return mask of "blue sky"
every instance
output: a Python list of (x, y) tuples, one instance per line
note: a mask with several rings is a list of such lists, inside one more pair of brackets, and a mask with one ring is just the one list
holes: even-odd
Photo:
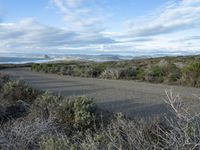
[(120, 0), (0, 0), (0, 54), (7, 53), (24, 53), (29, 54), (33, 53), (56, 54), (80, 53), (91, 54), (109, 53), (118, 54), (132, 54), (137, 53), (146, 54), (163, 52), (175, 53), (179, 54), (186, 53), (200, 53), (200, 0), (154, 0), (150, 1), (144, 0), (128, 0), (124, 1)]
[[(54, 9), (53, 8), (53, 1), (47, 0), (29, 0), (31, 1), (23, 0), (0, 0), (1, 6), (3, 10), (4, 18), (5, 16), (4, 21), (9, 22), (15, 22), (21, 19), (28, 18), (34, 18), (38, 20), (39, 22), (52, 26), (60, 26), (60, 27), (64, 26), (62, 19), (61, 21), (62, 16), (59, 12)], [(107, 20), (107, 24), (109, 25), (113, 25), (117, 23), (119, 24), (123, 21), (125, 21), (131, 18), (135, 18), (146, 14), (155, 9), (166, 2), (166, 0), (152, 0), (150, 4), (149, 2), (148, 5), (145, 0), (126, 0), (126, 2), (119, 0), (96, 0), (90, 1), (92, 0), (86, 1), (84, 1), (83, 6), (87, 6), (99, 9), (103, 9), (107, 11), (112, 17), (110, 17), (111, 21)]]

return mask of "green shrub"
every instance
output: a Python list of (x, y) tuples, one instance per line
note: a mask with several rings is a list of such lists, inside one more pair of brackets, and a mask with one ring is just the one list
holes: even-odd
[(50, 119), (55, 119), (60, 122), (66, 123), (71, 125), (74, 127), (81, 129), (89, 128), (91, 124), (94, 120), (95, 111), (95, 105), (92, 99), (83, 96), (79, 97), (67, 98), (55, 96), (47, 91), (41, 95), (35, 100), (34, 104), (31, 109), (31, 113), (30, 116), (37, 117), (41, 117), (45, 119), (52, 118)]
[(152, 66), (148, 72), (147, 75), (147, 79), (146, 77), (147, 81), (158, 83), (160, 83), (164, 81), (164, 77), (166, 74), (166, 73), (163, 67), (157, 66)]
[(9, 81), (9, 75), (0, 73), (0, 90), (4, 84)]
[(77, 77), (81, 76), (82, 72), (82, 69), (78, 67), (74, 67), (73, 72), (74, 77), (75, 76), (79, 76)]
[(137, 67), (133, 66), (131, 67), (125, 68), (124, 72), (126, 80), (127, 79), (135, 79), (137, 72)]
[(92, 99), (82, 96), (80, 97), (76, 97), (72, 99), (62, 100), (62, 102), (60, 102), (56, 110), (57, 116), (57, 118), (64, 122), (72, 124), (75, 128), (76, 127), (83, 129), (89, 127), (93, 121), (95, 113), (95, 105)]
[(183, 84), (184, 84), (196, 87), (200, 87), (200, 62), (195, 62), (191, 63), (182, 69), (182, 80), (181, 80)]
[(33, 64), (31, 67), (32, 72), (33, 71), (37, 71), (38, 64)]
[[(153, 66), (147, 71), (146, 80), (151, 82), (162, 83), (162, 82), (169, 83), (174, 83), (178, 81), (181, 77), (181, 71), (175, 64), (169, 63), (165, 63), (159, 66)], [(141, 75), (144, 76), (144, 74)], [(143, 73), (142, 71), (141, 73)]]
[(136, 75), (136, 79), (139, 80), (143, 80), (141, 81), (145, 80), (145, 77), (146, 73), (144, 69), (142, 68), (138, 68)]
[(165, 66), (164, 69), (166, 73), (165, 81), (168, 83), (173, 83), (177, 81), (181, 78), (182, 72), (181, 74), (181, 69), (179, 68), (174, 64), (169, 64)]
[(32, 71), (42, 72), (47, 73), (58, 73), (60, 70), (60, 68), (57, 68), (57, 65), (56, 67), (52, 64), (33, 64), (31, 68)]
[(103, 72), (102, 73), (100, 77), (106, 79), (118, 79), (123, 76), (124, 78), (125, 73), (124, 75), (124, 70), (119, 68), (110, 68), (112, 69), (107, 69)]
[(100, 77), (106, 79), (134, 79), (136, 75), (136, 68), (132, 67), (127, 67), (123, 68), (108, 68), (106, 69), (102, 72)]
[(90, 99), (86, 97), (77, 97), (75, 101), (74, 102), (74, 112), (75, 118), (74, 116), (75, 122), (77, 125), (82, 127), (90, 125), (92, 121), (94, 116), (93, 116), (95, 112), (95, 105), (92, 99)]
[(16, 81), (10, 81), (4, 84), (2, 88), (2, 93), (3, 101), (6, 103), (10, 104), (14, 104), (19, 100), (23, 100), (23, 101), (31, 103), (36, 98), (38, 94), (38, 92), (31, 87), (27, 85), (24, 81), (19, 81), (20, 80)]
[(60, 74), (65, 75), (72, 75), (73, 73), (73, 66), (68, 65), (64, 65), (62, 66), (61, 66), (60, 70)]
[[(61, 98), (57, 96), (55, 96), (51, 93), (47, 91), (38, 96), (31, 107), (30, 111), (29, 118), (37, 118), (50, 119), (48, 118), (53, 117), (55, 116), (55, 110), (59, 104), (59, 102)], [(51, 118), (52, 119), (54, 118)]]
[(47, 91), (42, 94), (43, 95), (38, 96), (35, 102), (35, 104), (43, 107), (44, 106), (56, 105), (58, 103), (59, 99), (59, 97), (53, 95), (51, 92)]
[(95, 64), (91, 66), (92, 68), (90, 74), (91, 72), (91, 77), (99, 77), (101, 74), (106, 68), (107, 67), (103, 64)]
[(74, 124), (74, 102), (69, 100), (68, 98), (67, 100), (63, 100), (55, 110), (56, 112), (56, 119), (57, 117), (60, 121), (68, 123)]
[(42, 64), (33, 64), (31, 68), (32, 71), (35, 71), (40, 72), (42, 69)]

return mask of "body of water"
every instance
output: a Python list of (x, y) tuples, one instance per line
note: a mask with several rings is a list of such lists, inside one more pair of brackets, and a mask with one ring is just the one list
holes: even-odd
[(36, 58), (22, 57), (0, 57), (0, 64), (21, 64), (30, 63), (34, 63), (47, 62), (51, 60), (52, 59), (44, 58)]

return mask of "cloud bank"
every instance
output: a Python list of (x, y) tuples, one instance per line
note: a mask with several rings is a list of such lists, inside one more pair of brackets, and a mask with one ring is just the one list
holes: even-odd
[(158, 9), (153, 12), (142, 17), (134, 20), (131, 18), (125, 22), (122, 22), (123, 28), (121, 31), (115, 32), (110, 32), (110, 27), (105, 25), (106, 19), (101, 16), (107, 16), (106, 12), (99, 11), (96, 7), (91, 7), (92, 5), (85, 5), (92, 2), (92, 0), (52, 0), (51, 5), (62, 17), (65, 22), (65, 27), (61, 28), (44, 25), (31, 18), (26, 18), (14, 23), (0, 23), (0, 53), (11, 53), (15, 52), (20, 53), (86, 53), (84, 54), (93, 53), (117, 53), (132, 54), (139, 53), (174, 52), (183, 52), (200, 53), (200, 39), (199, 35), (200, 31), (200, 0), (191, 0), (173, 1), (162, 6), (162, 8)]
[(26, 19), (19, 22), (12, 24), (0, 24), (0, 52), (6, 52), (29, 53), (64, 53), (68, 51), (72, 53), (77, 50), (78, 51), (81, 49), (87, 50), (86, 46), (87, 47), (88, 47), (92, 45), (109, 44), (114, 43), (115, 41), (100, 34), (96, 35), (90, 34), (84, 34), (72, 31), (68, 31), (61, 29), (42, 25), (35, 21), (31, 19)]
[(162, 10), (150, 16), (145, 16), (145, 20), (140, 20), (139, 23), (131, 22), (127, 23), (128, 28), (128, 32), (131, 32), (130, 36), (150, 36), (162, 34), (167, 34), (188, 29), (197, 27), (200, 23), (200, 1), (198, 0), (184, 0), (181, 2), (174, 2), (168, 5)]
[(88, 2), (92, 3), (93, 0), (52, 0), (52, 4), (54, 8), (58, 10), (63, 16), (63, 18), (66, 23), (66, 28), (70, 29), (71, 30), (75, 30), (81, 32), (98, 32), (104, 30), (104, 28), (102, 25), (103, 18), (106, 17), (101, 15), (103, 14), (98, 14), (98, 9), (93, 7), (89, 7), (84, 5), (87, 1)]

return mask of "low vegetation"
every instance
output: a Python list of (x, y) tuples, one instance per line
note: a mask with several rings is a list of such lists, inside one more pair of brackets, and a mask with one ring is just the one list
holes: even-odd
[(0, 71), (2, 69), (11, 68), (24, 67), (31, 67), (32, 65), (32, 63), (28, 64), (0, 64)]
[(200, 75), (199, 69), (200, 55), (196, 56), (178, 57), (174, 57), (154, 58), (150, 59), (132, 60), (128, 61), (108, 62), (99, 63), (93, 62), (67, 62), (63, 63), (45, 64), (32, 64), (32, 70), (34, 71), (48, 73), (54, 73), (62, 75), (66, 75), (82, 77), (88, 77), (108, 79), (133, 80), (145, 81), (153, 83), (162, 83), (180, 85), (192, 86), (196, 87), (200, 87), (199, 81)]
[(187, 85), (198, 87), (200, 87), (200, 62), (193, 62), (183, 68), (182, 73), (183, 74), (182, 77), (182, 82)]
[(1, 104), (3, 104), (7, 103), (11, 105), (16, 103), (17, 100), (23, 100), (23, 101), (31, 103), (37, 96), (37, 92), (38, 91), (34, 90), (24, 82), (22, 81), (8, 81), (2, 86), (1, 90), (2, 94), (1, 92), (1, 101), (0, 99)]
[[(127, 118), (120, 113), (114, 115), (101, 110), (97, 107), (92, 99), (84, 96), (74, 97), (67, 97), (57, 96), (49, 92), (38, 92), (22, 81), (11, 81), (7, 75), (0, 74), (0, 94), (1, 98), (0, 115), (1, 126), (0, 127), (0, 149), (11, 150), (26, 150), (30, 149), (47, 150), (64, 150), (68, 149), (73, 150), (77, 149), (96, 150), (101, 150), (108, 149), (112, 150), (125, 149), (129, 150), (136, 149), (189, 149), (187, 150), (199, 149), (200, 136), (199, 115), (192, 115), (183, 107), (181, 99), (178, 95), (173, 95), (172, 91), (166, 91), (166, 97), (165, 101), (169, 108), (173, 113), (173, 115), (160, 119), (151, 118), (151, 121), (139, 120), (131, 120)], [(151, 76), (160, 76), (160, 73), (157, 73), (158, 68), (156, 67), (156, 73)], [(190, 70), (190, 67), (186, 69), (186, 75), (188, 69)], [(192, 66), (195, 64), (189, 64)], [(192, 67), (195, 71), (197, 70)]]

